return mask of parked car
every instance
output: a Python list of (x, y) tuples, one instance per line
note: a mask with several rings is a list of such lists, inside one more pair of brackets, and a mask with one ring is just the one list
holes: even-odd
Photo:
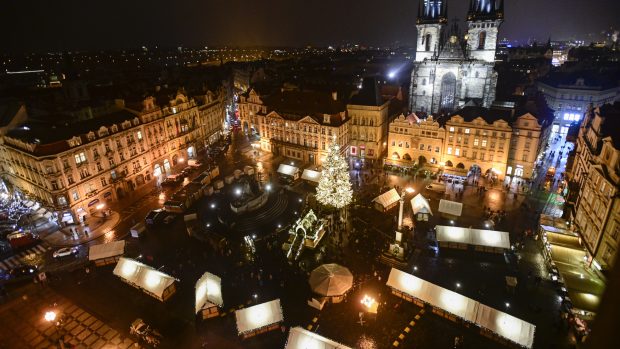
[(174, 174), (167, 176), (165, 180), (162, 183), (162, 185), (175, 185), (182, 181), (183, 180), (183, 176), (180, 174)]
[(157, 209), (149, 212), (145, 218), (145, 220), (146, 224), (151, 225), (161, 222), (165, 215), (165, 213), (163, 209)]
[(34, 275), (38, 272), (38, 268), (37, 266), (27, 265), (23, 265), (12, 269), (9, 272), (9, 279), (14, 281), (32, 277)]
[(159, 332), (155, 330), (145, 323), (142, 319), (138, 318), (131, 323), (130, 330), (130, 334), (137, 336), (149, 345), (153, 347), (157, 347), (160, 343), (163, 337)]
[(79, 253), (79, 249), (76, 247), (64, 247), (53, 252), (53, 257), (56, 258), (61, 258), (69, 256), (75, 256)]
[(202, 166), (202, 163), (197, 160), (193, 159), (189, 159), (191, 160), (188, 160), (188, 166), (193, 167), (198, 167)]
[(167, 225), (171, 223), (176, 218), (175, 215), (169, 215), (167, 216), (163, 219), (163, 223)]
[(181, 170), (180, 174), (184, 177), (188, 177), (189, 175), (193, 170), (193, 168), (189, 166)]

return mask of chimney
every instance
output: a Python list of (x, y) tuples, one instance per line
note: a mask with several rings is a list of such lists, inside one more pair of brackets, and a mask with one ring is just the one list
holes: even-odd
[(332, 93), (332, 98), (335, 102), (336, 101), (338, 100), (337, 96), (337, 92), (335, 91), (333, 92)]

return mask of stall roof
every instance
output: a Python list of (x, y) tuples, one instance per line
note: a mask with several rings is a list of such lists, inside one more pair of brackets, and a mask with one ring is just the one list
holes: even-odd
[(129, 258), (121, 257), (118, 262), (113, 272), (116, 275), (128, 282), (152, 294), (161, 299), (165, 290), (176, 281), (174, 278), (149, 266)]
[(417, 194), (416, 196), (412, 198), (411, 203), (412, 209), (414, 214), (421, 213), (419, 212), (426, 213), (430, 213), (432, 216), (432, 211), (429, 203), (427, 199), (421, 194)]
[(575, 249), (583, 249), (579, 241), (579, 237), (575, 236), (562, 234), (560, 233), (546, 232), (545, 235), (547, 243)]
[(308, 169), (304, 169), (303, 173), (302, 174), (302, 179), (318, 183), (321, 177), (321, 172), (316, 171)]
[(576, 249), (562, 246), (558, 245), (549, 245), (550, 252), (552, 260), (556, 263), (560, 263), (579, 266), (578, 265), (582, 264), (586, 255), (586, 251), (582, 249)]
[(197, 282), (195, 288), (195, 312), (198, 313), (206, 306), (216, 305), (217, 306), (223, 306), (223, 301), (221, 287), (221, 278), (206, 271), (201, 278)]
[(578, 234), (574, 232), (569, 231), (569, 230), (549, 225), (541, 224), (541, 228), (546, 232), (549, 232), (553, 233), (566, 235), (571, 236), (578, 236)]
[(461, 216), (462, 212), (463, 204), (461, 203), (447, 200), (441, 199), (439, 205), (438, 211), (441, 213), (444, 213), (456, 216)]
[(522, 346), (529, 348), (533, 346), (535, 326), (529, 323), (508, 314), (482, 304), (474, 300), (426, 281), (408, 273), (392, 268), (387, 282), (387, 286), (414, 297), (466, 320), (472, 322)]
[(352, 349), (349, 347), (341, 344), (312, 332), (306, 330), (300, 327), (295, 327), (290, 330), (285, 349)]
[(243, 309), (237, 310), (235, 313), (238, 332), (240, 334), (251, 332), (270, 325), (281, 322), (284, 320), (279, 298), (275, 300), (271, 301)]
[(509, 232), (474, 229), (450, 226), (436, 226), (436, 235), (437, 241), (453, 242), (458, 243), (474, 245), (508, 249), (510, 248)]
[(544, 225), (551, 226), (562, 229), (567, 229), (568, 227), (567, 222), (566, 220), (559, 217), (551, 216), (552, 215), (541, 214), (540, 218), (539, 220), (540, 224)]
[(125, 240), (120, 240), (107, 243), (94, 245), (89, 248), (89, 260), (91, 261), (118, 256), (124, 254), (125, 246)]
[(294, 176), (295, 174), (299, 172), (299, 168), (290, 165), (284, 164), (280, 164), (278, 168), (277, 172), (285, 175)]
[(393, 188), (392, 189), (380, 195), (373, 200), (373, 202), (376, 202), (380, 204), (385, 208), (390, 206), (397, 202), (400, 198), (400, 197), (397, 191)]

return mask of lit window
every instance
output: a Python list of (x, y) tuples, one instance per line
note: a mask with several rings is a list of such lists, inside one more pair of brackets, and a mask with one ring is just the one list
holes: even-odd
[(478, 146), (479, 144), (479, 139), (475, 138), (474, 141), (474, 146)]
[(448, 147), (447, 150), (447, 154), (450, 155), (452, 154), (452, 147)]
[(469, 134), (470, 133), (470, 129), (468, 128), (465, 129), (465, 134)]
[(458, 148), (455, 149), (455, 154), (456, 156), (460, 156), (460, 149)]
[(450, 127), (449, 130), (449, 132), (454, 132), (455, 131), (454, 127)]
[(482, 147), (486, 147), (487, 145), (487, 140), (485, 139), (483, 140), (482, 141)]
[(81, 163), (86, 161), (86, 158), (84, 153), (82, 152), (78, 154), (76, 154), (74, 155), (76, 164), (81, 164)]
[(137, 131), (137, 139), (142, 140), (142, 133), (141, 131)]

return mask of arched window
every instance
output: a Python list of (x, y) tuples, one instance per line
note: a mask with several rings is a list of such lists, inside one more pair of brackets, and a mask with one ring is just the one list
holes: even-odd
[(485, 48), (486, 37), (486, 33), (485, 31), (481, 31), (479, 34), (478, 43), (478, 49), (481, 50)]
[(456, 93), (456, 76), (451, 72), (443, 75), (441, 85), (441, 92), (440, 109), (445, 110), (451, 111), (454, 109)]
[(425, 78), (422, 80), (422, 84), (423, 86), (426, 85), (427, 81)]
[(427, 34), (425, 37), (425, 51), (430, 51), (431, 49), (431, 38), (432, 38), (431, 34)]

